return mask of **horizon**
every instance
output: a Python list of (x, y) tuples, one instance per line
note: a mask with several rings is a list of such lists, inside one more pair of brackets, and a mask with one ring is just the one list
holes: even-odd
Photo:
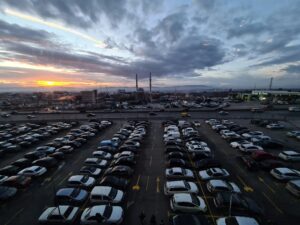
[(300, 13), (300, 2), (295, 0), (283, 2), (265, 1), (234, 1), (226, 2), (219, 0), (207, 1), (203, 0), (145, 1), (130, 0), (121, 2), (92, 0), (82, 4), (78, 1), (47, 1), (42, 3), (31, 0), (18, 1), (6, 0), (0, 2), (0, 92), (25, 92), (41, 90), (51, 91), (60, 90), (87, 90), (103, 88), (135, 88), (135, 74), (139, 76), (140, 86), (147, 87), (149, 73), (152, 72), (152, 81), (154, 88), (169, 88), (175, 86), (197, 85), (214, 89), (268, 89), (270, 79), (273, 78), (273, 88), (293, 89), (299, 88), (300, 78), (300, 21), (298, 17)]

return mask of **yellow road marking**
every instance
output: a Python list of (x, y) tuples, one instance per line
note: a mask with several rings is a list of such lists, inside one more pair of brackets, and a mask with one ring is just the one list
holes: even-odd
[(159, 193), (160, 193), (160, 178), (158, 177), (157, 176), (156, 181), (157, 185), (156, 192)]
[(140, 176), (142, 175), (139, 175), (136, 183), (132, 188), (132, 190), (138, 190), (136, 191), (140, 190), (140, 184), (139, 186)]
[(254, 191), (253, 188), (247, 185), (240, 176), (236, 176), (243, 185), (244, 186), (244, 190), (247, 192), (253, 192)]
[(149, 176), (147, 176), (146, 188), (146, 192), (148, 190), (149, 178)]
[(25, 208), (22, 208), (16, 212), (5, 224), (6, 225), (10, 224), (24, 209)]
[(263, 191), (262, 193), (267, 199), (275, 208), (276, 210), (282, 214), (284, 214), (282, 210), (277, 206), (275, 202), (270, 199), (272, 198), (269, 198)]
[(267, 186), (268, 189), (275, 194), (277, 192), (267, 184), (264, 180), (264, 179), (258, 176), (259, 181), (260, 181)]

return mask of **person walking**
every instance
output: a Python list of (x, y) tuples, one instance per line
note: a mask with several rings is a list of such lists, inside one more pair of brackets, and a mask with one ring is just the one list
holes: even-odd
[(144, 225), (144, 221), (146, 216), (144, 212), (145, 211), (142, 211), (139, 216), (140, 221), (142, 225)]
[(154, 214), (153, 213), (150, 220), (150, 224), (152, 225), (156, 225), (156, 218)]

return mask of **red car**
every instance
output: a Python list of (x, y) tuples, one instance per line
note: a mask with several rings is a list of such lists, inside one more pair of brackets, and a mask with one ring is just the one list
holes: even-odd
[(14, 175), (16, 176), (11, 176), (6, 180), (2, 183), (2, 185), (12, 187), (16, 187), (14, 188), (20, 189), (27, 188), (30, 184), (32, 179), (30, 177), (21, 175)]
[(251, 156), (253, 160), (254, 159), (256, 161), (260, 161), (274, 159), (278, 159), (278, 157), (272, 154), (265, 151), (254, 151)]

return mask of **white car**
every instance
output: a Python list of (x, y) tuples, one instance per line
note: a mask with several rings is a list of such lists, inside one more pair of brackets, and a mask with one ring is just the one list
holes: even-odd
[(165, 174), (167, 178), (177, 178), (181, 179), (188, 178), (194, 178), (194, 175), (192, 171), (191, 170), (178, 167), (172, 167), (174, 168), (170, 168), (166, 169)]
[(291, 180), (300, 179), (300, 171), (297, 170), (284, 167), (280, 167), (278, 168), (272, 169), (270, 172), (272, 176), (279, 180), (286, 181)]
[(124, 212), (122, 208), (123, 207), (118, 206), (102, 205), (98, 205), (88, 208), (86, 208), (83, 212), (80, 219), (80, 224), (88, 225), (91, 224), (121, 224), (123, 220)]
[(288, 161), (300, 161), (300, 153), (295, 151), (289, 150), (291, 151), (285, 151), (281, 152), (278, 156), (282, 159)]
[(213, 125), (212, 128), (214, 130), (228, 129), (227, 128), (225, 125), (221, 124), (215, 124), (217, 125)]
[(60, 205), (56, 207), (50, 207), (45, 210), (41, 215), (38, 220), (39, 224), (74, 224), (74, 223), (78, 216), (80, 212), (79, 207), (75, 207), (68, 205)]
[(201, 125), (202, 124), (198, 121), (193, 121), (193, 125), (196, 127), (200, 127)]
[(136, 155), (131, 151), (123, 151), (119, 153), (117, 153), (112, 157), (115, 159), (125, 156), (126, 157), (133, 157)]
[(194, 182), (190, 182), (183, 180), (180, 180), (176, 181), (167, 181), (164, 187), (164, 194), (166, 195), (170, 195), (178, 193), (191, 193), (198, 194), (199, 191), (197, 186)]
[(18, 172), (18, 175), (32, 176), (36, 177), (41, 176), (47, 172), (47, 169), (45, 167), (37, 166), (30, 166), (32, 167), (28, 167)]
[(254, 143), (254, 142), (267, 141), (271, 141), (271, 137), (264, 135), (260, 136), (258, 136), (250, 138), (250, 141)]
[(207, 207), (203, 199), (200, 197), (194, 194), (182, 193), (177, 193), (179, 194), (174, 194), (170, 200), (170, 205), (172, 210), (175, 212), (179, 211), (180, 212), (192, 212), (190, 213), (197, 212), (205, 212), (207, 211)]
[(251, 153), (255, 151), (262, 151), (263, 149), (263, 148), (257, 145), (249, 144), (242, 144), (238, 147), (240, 151), (247, 153)]
[(206, 147), (208, 146), (206, 142), (200, 141), (190, 141), (186, 143), (186, 147), (189, 148), (189, 146), (196, 145), (200, 145)]
[(274, 123), (270, 123), (272, 124), (268, 124), (266, 127), (266, 128), (271, 129), (282, 129), (286, 127), (282, 124)]
[(109, 186), (95, 186), (92, 190), (90, 194), (90, 201), (92, 204), (95, 203), (112, 203), (114, 204), (121, 203), (124, 197), (124, 192), (122, 191)]
[(108, 161), (103, 159), (95, 158), (87, 158), (84, 162), (85, 164), (90, 166), (94, 166), (98, 168), (104, 168), (108, 166)]
[(231, 132), (227, 132), (221, 135), (221, 136), (223, 139), (236, 138), (240, 138), (240, 135), (232, 131)]
[(211, 179), (213, 180), (208, 181), (206, 185), (208, 191), (212, 193), (220, 192), (225, 191), (232, 192), (241, 193), (241, 191), (239, 187), (233, 182), (229, 182), (224, 180), (218, 179)]
[(71, 176), (68, 180), (68, 186), (71, 187), (80, 187), (88, 189), (92, 188), (95, 184), (96, 181), (95, 178), (87, 176), (88, 175), (73, 175), (75, 176)]
[(210, 168), (208, 169), (199, 171), (199, 176), (201, 180), (208, 180), (216, 178), (224, 178), (229, 176), (230, 175), (226, 169), (220, 168)]
[(242, 134), (243, 137), (249, 139), (253, 137), (263, 136), (265, 134), (263, 132), (259, 131), (250, 131), (252, 132)]
[(216, 224), (219, 225), (252, 225), (260, 225), (256, 219), (251, 217), (237, 216), (233, 216), (229, 217), (222, 217), (216, 220)]
[(112, 154), (101, 150), (99, 151), (95, 151), (93, 152), (93, 156), (99, 158), (107, 160), (110, 160), (112, 158)]
[(239, 148), (240, 145), (245, 144), (250, 144), (252, 143), (246, 140), (241, 140), (239, 141), (235, 141), (230, 143), (230, 146), (234, 148)]
[(290, 137), (295, 137), (300, 136), (300, 131), (298, 130), (294, 130), (296, 131), (291, 131), (286, 133), (287, 136)]
[(187, 150), (192, 153), (195, 152), (205, 152), (210, 153), (211, 151), (209, 147), (207, 147), (200, 145), (190, 145)]
[(296, 196), (299, 197), (300, 197), (300, 179), (296, 179), (298, 180), (292, 180), (288, 182), (287, 181), (286, 188), (286, 189)]
[(214, 123), (220, 122), (216, 119), (208, 119), (210, 120), (206, 120), (205, 123), (212, 125)]

